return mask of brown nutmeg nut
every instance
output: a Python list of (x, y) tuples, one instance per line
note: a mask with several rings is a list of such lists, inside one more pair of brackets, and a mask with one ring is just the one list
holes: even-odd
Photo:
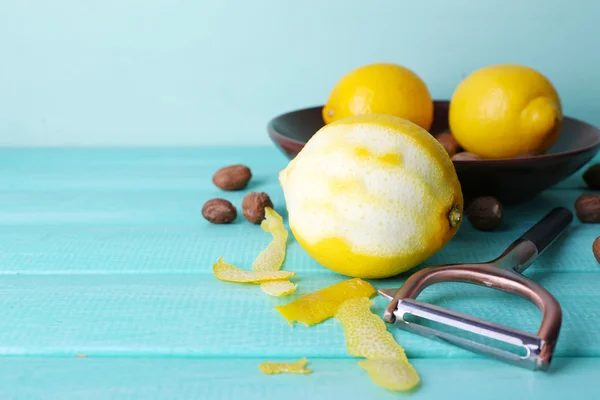
[(214, 224), (226, 224), (230, 223), (236, 219), (237, 215), (237, 210), (233, 204), (227, 200), (218, 198), (217, 198), (206, 201), (202, 208), (202, 214), (205, 219)]
[(212, 180), (215, 185), (223, 190), (229, 191), (245, 189), (252, 176), (251, 171), (247, 166), (239, 164), (224, 167), (216, 171)]
[(585, 182), (589, 188), (596, 190), (600, 190), (600, 163), (591, 166), (587, 168), (582, 177)]
[(475, 199), (467, 208), (465, 214), (470, 222), (476, 229), (486, 231), (497, 229), (502, 224), (503, 218), (503, 206), (496, 198), (489, 196), (483, 196)]
[(436, 136), (436, 138), (440, 144), (444, 147), (450, 157), (453, 157), (459, 150), (460, 146), (453, 136), (450, 132), (444, 132)]
[(580, 221), (586, 223), (600, 223), (600, 195), (590, 194), (583, 194), (576, 199), (575, 204), (575, 212)]
[(592, 248), (593, 254), (599, 264), (600, 264), (600, 236), (593, 241)]
[(261, 223), (265, 216), (265, 208), (268, 207), (273, 208), (273, 204), (270, 198), (266, 193), (262, 192), (249, 192), (244, 198), (242, 202), (242, 207), (243, 215), (245, 219), (252, 223), (257, 224)]
[(457, 153), (453, 156), (450, 158), (454, 161), (467, 161), (480, 160), (480, 157), (472, 153), (468, 152), (461, 152)]

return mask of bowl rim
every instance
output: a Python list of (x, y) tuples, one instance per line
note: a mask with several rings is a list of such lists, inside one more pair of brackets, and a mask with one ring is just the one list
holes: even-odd
[[(595, 142), (587, 146), (567, 151), (556, 153), (517, 158), (484, 159), (472, 160), (452, 160), (454, 164), (467, 165), (479, 165), (494, 166), (499, 164), (506, 165), (507, 163), (514, 164), (528, 163), (545, 160), (554, 160), (562, 158), (574, 156), (591, 151), (596, 150), (600, 147), (600, 128), (597, 127), (585, 121), (565, 115), (564, 114), (563, 119), (573, 121), (593, 128), (595, 135)], [(268, 122), (267, 127), (268, 134), (273, 140), (277, 139), (287, 144), (301, 149), (307, 143), (286, 136), (278, 131), (274, 127), (274, 122), (279, 119), (287, 115), (304, 111), (314, 110), (316, 111), (322, 109), (325, 105), (318, 105), (289, 111), (275, 116)], [(449, 100), (440, 100), (433, 100), (437, 103), (449, 103)]]

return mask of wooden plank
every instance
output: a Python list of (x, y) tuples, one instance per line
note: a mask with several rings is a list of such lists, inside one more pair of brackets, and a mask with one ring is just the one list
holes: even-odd
[[(205, 201), (217, 197), (226, 198), (237, 207), (239, 215), (236, 224), (248, 224), (241, 216), (241, 203), (244, 196), (250, 191), (263, 191), (269, 194), (278, 212), (285, 214), (283, 192), (273, 177), (269, 180), (246, 191), (224, 192), (216, 188), (196, 191), (181, 191), (169, 189), (149, 191), (143, 190), (101, 190), (71, 191), (67, 190), (17, 191), (0, 193), (0, 221), (2, 226), (33, 225), (60, 225), (173, 226), (201, 226), (206, 223), (201, 214), (201, 209)], [(527, 203), (506, 209), (505, 214), (506, 222), (502, 228), (503, 232), (515, 233), (534, 223), (554, 207), (563, 206), (573, 210), (575, 201), (583, 192), (554, 190), (546, 193)]]
[[(243, 146), (239, 147), (225, 146), (201, 147), (121, 148), (0, 148), (0, 166), (5, 170), (36, 170), (40, 172), (63, 167), (73, 170), (88, 167), (108, 167), (112, 166), (142, 168), (146, 166), (183, 166), (187, 165), (197, 167), (209, 165), (213, 166), (222, 163), (233, 163), (242, 160), (254, 160), (261, 165), (286, 162), (287, 158), (274, 146)], [(46, 167), (40, 170), (39, 166)]]
[[(250, 166), (258, 176), (283, 169), (289, 160), (274, 146), (262, 147), (210, 148), (110, 149), (0, 149), (0, 179), (3, 183), (0, 192), (6, 190), (75, 189), (158, 189), (171, 188), (181, 190), (192, 190), (210, 185), (209, 178), (218, 166), (239, 163), (244, 163)], [(587, 166), (557, 185), (553, 189), (580, 190), (587, 190), (581, 177)], [(599, 155), (587, 165), (600, 162)]]
[[(259, 227), (242, 221), (228, 226), (212, 226), (196, 215), (193, 223), (179, 226), (163, 225), (42, 225), (0, 226), (0, 274), (29, 273), (203, 273), (221, 256), (242, 267), (250, 265), (252, 261), (270, 241), (270, 235), (265, 234)], [(439, 252), (422, 264), (427, 266), (463, 262), (483, 262), (495, 257), (530, 226), (512, 218), (506, 223), (522, 227), (484, 233), (474, 230), (467, 221), (452, 241)], [(550, 247), (531, 268), (532, 271), (573, 272), (596, 272), (599, 265), (593, 256), (591, 248), (593, 241), (600, 233), (595, 225), (579, 223), (576, 219), (571, 228)], [(286, 265), (299, 273), (326, 273), (325, 269), (307, 255), (290, 234)]]
[[(32, 180), (17, 173), (0, 175), (4, 185), (0, 195), (0, 225), (120, 225), (199, 226), (205, 223), (201, 215), (202, 204), (209, 199), (221, 196), (233, 202), (241, 213), (241, 199), (250, 191), (263, 191), (269, 194), (279, 213), (285, 213), (283, 193), (277, 179), (278, 169), (267, 167), (256, 173), (256, 179), (245, 191), (225, 192), (211, 184), (212, 171), (203, 170), (204, 176), (194, 180), (194, 186), (179, 186), (177, 173), (164, 176), (150, 188), (139, 187), (140, 180), (131, 177), (120, 181), (120, 171), (115, 169), (115, 175), (104, 175), (97, 177), (85, 175), (85, 181), (88, 187), (82, 188), (58, 187), (26, 188), (15, 188), (14, 185), (29, 185)], [(535, 222), (553, 207), (563, 206), (573, 210), (575, 201), (584, 191), (576, 190), (550, 190), (523, 204), (507, 208), (505, 212), (506, 221), (502, 230), (513, 233)], [(77, 181), (61, 174), (59, 184), (71, 185)], [(46, 185), (50, 181), (42, 175), (38, 178)], [(155, 167), (154, 172), (160, 176), (162, 169)], [(246, 223), (240, 215), (237, 223)]]
[(252, 169), (253, 178), (249, 187), (258, 186), (274, 173), (284, 168), (288, 161), (275, 147), (228, 149), (217, 148), (187, 149), (38, 149), (0, 149), (0, 179), (3, 183), (0, 192), (13, 191), (26, 191), (63, 190), (67, 191), (88, 190), (94, 191), (107, 190), (163, 190), (168, 189), (190, 191), (205, 189), (215, 189), (211, 180), (213, 173), (222, 166), (240, 163), (246, 164)]
[[(208, 275), (30, 275), (4, 276), (0, 281), (3, 314), (0, 320), (0, 355), (74, 355), (80, 353), (99, 355), (247, 357), (347, 357), (342, 330), (337, 321), (329, 320), (315, 327), (289, 326), (272, 306), (290, 302), (295, 297), (345, 279), (337, 275), (305, 275), (296, 280), (300, 284), (298, 293), (281, 299), (268, 297), (256, 286), (221, 282)], [(564, 314), (563, 328), (557, 350), (557, 356), (600, 356), (600, 330), (593, 328), (600, 318), (600, 273), (556, 274), (541, 274), (537, 277), (562, 303)], [(466, 284), (439, 284), (427, 289), (419, 299), (532, 332), (537, 330), (541, 315), (533, 305), (518, 297)], [(390, 327), (397, 340), (405, 347), (411, 358), (476, 357), (471, 353)], [(377, 297), (374, 311), (381, 316), (386, 303), (382, 297)], [(392, 280), (377, 283), (377, 287), (395, 287), (401, 282)]]
[[(178, 359), (16, 358), (5, 358), (0, 365), (0, 399), (44, 399), (49, 400), (88, 399), (227, 399), (349, 399), (397, 399), (406, 395), (386, 391), (373, 383), (355, 361), (350, 359), (309, 359), (313, 373), (309, 375), (262, 375), (256, 366), (266, 359)], [(421, 376), (422, 384), (410, 397), (416, 399), (456, 399), (469, 400), (506, 399), (592, 399), (598, 393), (593, 384), (600, 366), (600, 359), (568, 358), (555, 358), (551, 373), (535, 372), (505, 366), (490, 360), (455, 360), (423, 359), (412, 362)]]

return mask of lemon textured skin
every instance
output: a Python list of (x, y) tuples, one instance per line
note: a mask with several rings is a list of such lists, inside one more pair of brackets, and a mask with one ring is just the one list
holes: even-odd
[(449, 114), (450, 129), (458, 142), (465, 150), (476, 154), (482, 158), (491, 159), (511, 158), (524, 153), (545, 153), (558, 138), (563, 119), (561, 103), (557, 92), (549, 80), (536, 70), (522, 65), (502, 64), (487, 67), (477, 70), (462, 81), (456, 89), (451, 99)]
[(384, 114), (398, 116), (413, 122), (427, 130), (430, 129), (433, 119), (433, 102), (429, 91), (423, 80), (413, 71), (402, 66), (390, 63), (376, 63), (359, 67), (345, 75), (336, 83), (322, 111), (323, 119), (326, 124), (355, 115), (376, 114)]
[[(384, 278), (396, 275), (419, 264), (443, 247), (455, 234), (460, 225), (463, 206), (462, 192), (453, 164), (443, 147), (424, 129), (402, 118), (386, 115), (365, 115), (350, 117), (324, 126), (312, 137), (301, 151), (278, 176), (284, 193), (291, 231), (301, 246), (320, 264), (343, 275), (362, 278)], [(450, 223), (452, 213), (458, 220)]]

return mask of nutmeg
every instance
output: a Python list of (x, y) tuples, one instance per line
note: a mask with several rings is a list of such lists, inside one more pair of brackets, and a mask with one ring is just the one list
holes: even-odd
[(592, 247), (593, 254), (599, 264), (600, 262), (600, 236), (594, 240)]
[(465, 214), (470, 222), (476, 229), (486, 231), (497, 229), (502, 224), (503, 218), (503, 206), (496, 198), (489, 196), (483, 196), (475, 199), (466, 209)]
[(585, 182), (590, 189), (600, 190), (600, 163), (591, 165), (591, 166), (587, 168), (582, 177)]
[(600, 195), (590, 194), (583, 194), (576, 199), (575, 204), (575, 212), (580, 221), (586, 223), (600, 223)]
[(272, 208), (273, 204), (270, 198), (266, 193), (262, 192), (249, 192), (244, 198), (242, 202), (242, 209), (243, 215), (245, 219), (252, 223), (257, 224), (261, 223), (265, 216), (265, 208), (268, 207)]
[(235, 207), (232, 203), (224, 199), (216, 198), (207, 201), (203, 206), (202, 210), (202, 214), (205, 219), (214, 224), (226, 224), (230, 223), (236, 219), (237, 215), (237, 211)]
[(220, 188), (227, 191), (240, 190), (246, 188), (246, 187), (252, 176), (250, 168), (244, 165), (238, 164), (227, 166), (216, 171), (213, 176), (213, 183)]
[(480, 160), (480, 157), (472, 153), (468, 152), (461, 152), (457, 153), (453, 156), (450, 158), (454, 161), (467, 161)]
[(454, 156), (458, 151), (460, 147), (458, 143), (450, 132), (444, 132), (436, 136), (436, 138), (445, 149), (450, 157)]

